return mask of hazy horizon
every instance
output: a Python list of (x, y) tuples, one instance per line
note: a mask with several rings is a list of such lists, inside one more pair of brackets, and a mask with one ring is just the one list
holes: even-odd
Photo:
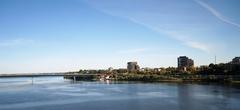
[(217, 63), (226, 63), (232, 60), (236, 56), (240, 56), (239, 46), (240, 36), (240, 31), (239, 0), (157, 0), (122, 0), (120, 1), (108, 0), (15, 0), (0, 0), (0, 73), (20, 73), (57, 72), (76, 71), (80, 69), (107, 69), (108, 67), (119, 68), (126, 68), (128, 61), (137, 61), (141, 67), (177, 67), (177, 57), (182, 56), (187, 56), (194, 60), (196, 66), (203, 65), (207, 65), (214, 62), (214, 56), (217, 55)]

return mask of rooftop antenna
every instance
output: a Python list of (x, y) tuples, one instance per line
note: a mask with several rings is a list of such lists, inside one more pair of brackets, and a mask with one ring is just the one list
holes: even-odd
[(215, 58), (215, 66), (217, 62), (216, 60), (216, 54), (214, 58)]

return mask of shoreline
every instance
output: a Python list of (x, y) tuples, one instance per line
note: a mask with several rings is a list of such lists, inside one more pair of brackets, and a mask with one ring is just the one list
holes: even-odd
[(219, 78), (215, 76), (214, 78), (213, 75), (208, 75), (203, 77), (199, 77), (197, 74), (198, 77), (197, 78), (192, 75), (183, 75), (185, 76), (179, 75), (175, 76), (167, 75), (159, 75), (153, 74), (149, 75), (135, 74), (123, 74), (113, 75), (109, 78), (101, 77), (101, 75), (99, 74), (94, 74), (96, 75), (92, 75), (74, 76), (64, 76), (65, 79), (70, 79), (76, 81), (101, 81), (99, 80), (108, 81), (106, 80), (113, 81), (128, 81), (135, 82), (133, 81), (148, 82), (160, 82), (179, 83), (207, 83), (226, 84), (233, 84), (240, 85), (240, 80), (234, 80), (230, 77), (228, 75), (224, 75), (224, 77), (221, 77)]

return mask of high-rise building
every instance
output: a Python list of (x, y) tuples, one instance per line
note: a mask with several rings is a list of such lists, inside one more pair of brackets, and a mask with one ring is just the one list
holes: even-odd
[(232, 59), (232, 64), (240, 64), (240, 57), (236, 57)]
[(186, 66), (191, 67), (195, 66), (194, 65), (194, 61), (192, 59), (188, 59), (188, 65)]
[(180, 56), (179, 58), (178, 56), (178, 67), (179, 69), (183, 69), (186, 70), (186, 68), (193, 67), (194, 65), (194, 61), (193, 60), (188, 58), (189, 57), (184, 56)]
[(136, 63), (138, 62), (128, 62), (127, 64), (127, 68), (128, 72), (136, 72), (140, 70), (140, 68), (138, 64)]

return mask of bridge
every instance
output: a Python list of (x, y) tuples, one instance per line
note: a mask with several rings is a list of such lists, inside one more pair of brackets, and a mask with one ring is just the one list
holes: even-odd
[(4, 78), (19, 77), (53, 77), (57, 76), (70, 77), (75, 77), (90, 76), (97, 76), (97, 74), (75, 74), (61, 73), (38, 73), (40, 74), (36, 73), (32, 73), (34, 74), (0, 74), (0, 78)]

